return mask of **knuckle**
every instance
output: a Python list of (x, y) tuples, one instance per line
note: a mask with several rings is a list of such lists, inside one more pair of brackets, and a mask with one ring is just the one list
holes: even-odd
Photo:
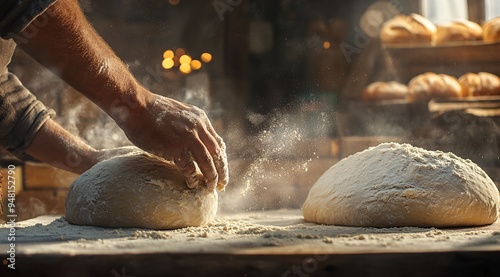
[(192, 106), (192, 109), (193, 113), (194, 113), (201, 117), (206, 117), (206, 114), (204, 110), (196, 106)]
[(196, 171), (196, 167), (193, 161), (189, 161), (189, 162), (183, 165), (180, 165), (180, 170), (185, 174), (190, 174)]

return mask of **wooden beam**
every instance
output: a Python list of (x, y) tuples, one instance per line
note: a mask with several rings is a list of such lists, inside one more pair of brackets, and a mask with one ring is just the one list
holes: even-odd
[(480, 24), (485, 20), (485, 1), (483, 0), (467, 0), (468, 12), (469, 20), (476, 22)]
[(407, 6), (408, 4), (409, 13), (415, 13), (422, 14), (422, 9), (421, 0), (409, 0)]

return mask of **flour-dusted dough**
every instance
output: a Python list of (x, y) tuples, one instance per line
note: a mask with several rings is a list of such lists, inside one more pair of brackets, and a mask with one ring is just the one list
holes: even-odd
[(205, 225), (212, 221), (216, 214), (218, 196), (216, 191), (210, 191), (204, 186), (194, 189), (187, 188), (183, 175), (173, 164), (159, 158), (144, 153), (115, 157), (97, 164), (74, 181), (69, 190), (66, 203), (65, 219), (72, 224), (111, 227), (130, 227), (160, 229), (169, 229)]
[(481, 168), (469, 160), (462, 159), (451, 153), (445, 153), (438, 151), (429, 151), (406, 144), (384, 143), (343, 159), (324, 173), (311, 189), (303, 207), (304, 220), (324, 224), (373, 227), (400, 227), (405, 226), (428, 227), (477, 226), (494, 223), (498, 217), (499, 192), (494, 183)]

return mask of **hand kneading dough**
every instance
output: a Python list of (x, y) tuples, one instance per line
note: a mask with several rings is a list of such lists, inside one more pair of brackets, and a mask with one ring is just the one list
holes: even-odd
[(429, 227), (479, 226), (494, 223), (498, 215), (499, 191), (493, 182), (482, 169), (469, 160), (462, 159), (451, 153), (445, 153), (438, 151), (429, 151), (406, 144), (385, 143), (353, 155), (342, 160), (326, 171), (312, 187), (303, 207), (304, 220), (324, 224), (373, 227), (399, 227), (406, 226)]
[(84, 173), (71, 184), (66, 201), (65, 219), (72, 224), (108, 227), (128, 227), (162, 229), (171, 229), (192, 226), (198, 226), (210, 223), (215, 216), (217, 209), (217, 191), (208, 191), (204, 185), (197, 189), (190, 189), (186, 187), (185, 179), (179, 170), (171, 163), (156, 157), (142, 153), (115, 157), (99, 163)]

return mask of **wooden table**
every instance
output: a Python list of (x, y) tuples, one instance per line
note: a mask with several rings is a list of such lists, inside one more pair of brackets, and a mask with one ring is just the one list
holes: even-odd
[[(16, 270), (11, 270), (6, 265), (0, 266), (0, 276), (50, 276), (363, 276), (500, 276), (500, 222), (487, 226), (472, 228), (437, 229), (433, 228), (364, 228), (318, 225), (305, 222), (299, 210), (280, 210), (230, 215), (221, 215), (211, 226), (165, 231), (131, 229), (111, 229), (71, 225), (59, 217), (44, 216), (18, 223), (16, 231)], [(7, 239), (9, 235), (9, 226), (0, 224), (0, 256), (6, 257), (9, 247)]]

